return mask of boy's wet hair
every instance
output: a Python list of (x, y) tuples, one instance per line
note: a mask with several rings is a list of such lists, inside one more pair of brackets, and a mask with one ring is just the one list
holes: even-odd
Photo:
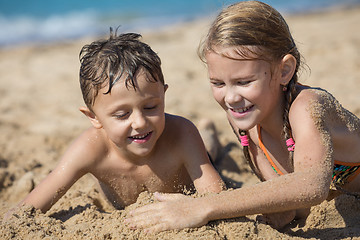
[(144, 70), (148, 80), (156, 82), (159, 81), (164, 85), (164, 79), (161, 67), (161, 61), (157, 54), (146, 44), (138, 39), (142, 36), (136, 33), (126, 33), (117, 35), (117, 31), (113, 32), (112, 28), (110, 28), (110, 35), (109, 39), (95, 41), (90, 44), (84, 46), (81, 50), (79, 56), (81, 65), (80, 68), (80, 85), (85, 103), (91, 110), (100, 89), (108, 85), (106, 94), (110, 93), (113, 86), (120, 78), (125, 79), (124, 83), (127, 88), (131, 87), (136, 90), (136, 74), (142, 69)]

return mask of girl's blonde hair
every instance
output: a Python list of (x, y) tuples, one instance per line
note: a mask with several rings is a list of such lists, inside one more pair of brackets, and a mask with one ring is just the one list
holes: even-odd
[[(298, 80), (298, 72), (301, 62), (301, 56), (291, 35), (288, 25), (280, 13), (272, 7), (264, 3), (257, 1), (246, 1), (234, 4), (222, 10), (212, 24), (205, 39), (199, 45), (198, 53), (202, 61), (206, 62), (206, 54), (210, 51), (215, 52), (219, 49), (226, 47), (236, 47), (236, 51), (241, 57), (245, 58), (254, 59), (253, 55), (258, 59), (265, 60), (272, 64), (280, 61), (285, 55), (290, 54), (294, 56), (296, 60), (296, 66), (295, 73), (284, 91), (285, 105), (283, 116), (283, 134), (285, 139), (291, 138), (291, 128), (289, 122), (289, 111), (291, 104), (296, 96), (296, 91), (295, 87)], [(251, 164), (252, 162), (250, 158), (248, 147), (244, 147), (244, 154)], [(242, 131), (238, 134), (244, 135), (246, 131)]]

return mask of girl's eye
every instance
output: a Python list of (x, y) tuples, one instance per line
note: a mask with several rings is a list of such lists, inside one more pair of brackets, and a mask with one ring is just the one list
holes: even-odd
[(247, 85), (251, 83), (251, 81), (238, 81), (237, 84), (243, 86)]
[(222, 83), (224, 82), (214, 81), (209, 82), (212, 83), (210, 84), (216, 87), (220, 87), (226, 84)]

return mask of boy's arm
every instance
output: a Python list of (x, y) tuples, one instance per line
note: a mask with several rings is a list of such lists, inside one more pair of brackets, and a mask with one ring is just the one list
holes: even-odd
[(219, 192), (223, 190), (225, 186), (219, 174), (210, 161), (203, 142), (201, 137), (197, 129), (194, 124), (189, 121), (184, 119), (182, 126), (182, 133), (181, 144), (178, 145), (182, 147), (183, 157), (185, 162), (185, 166), (190, 176), (194, 183), (196, 189), (200, 194), (208, 192)]
[(24, 200), (19, 203), (18, 206), (27, 205), (31, 205), (43, 212), (45, 212), (51, 208), (67, 191), (78, 179), (88, 172), (91, 166), (95, 161), (96, 156), (99, 156), (97, 148), (95, 147), (96, 141), (89, 141), (89, 139), (98, 139), (94, 137), (95, 132), (91, 129), (86, 131), (73, 142), (65, 153), (56, 167), (37, 187), (26, 196)]

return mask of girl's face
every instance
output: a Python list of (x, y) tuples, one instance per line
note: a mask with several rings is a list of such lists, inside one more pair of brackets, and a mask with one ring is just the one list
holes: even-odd
[(236, 52), (234, 47), (221, 49), (219, 53), (211, 51), (206, 55), (206, 59), (208, 67), (208, 72), (213, 95), (215, 99), (221, 106), (225, 110), (230, 121), (241, 130), (248, 130), (259, 124), (264, 125), (271, 124), (271, 121), (278, 121), (282, 114), (282, 97), (280, 83), (277, 77), (277, 70), (271, 71), (271, 64), (262, 60), (252, 60), (241, 58)]
[(93, 107), (94, 112), (101, 128), (105, 131), (110, 141), (123, 153), (142, 157), (147, 155), (151, 152), (164, 129), (165, 125), (164, 100), (164, 95), (166, 88), (161, 82), (149, 82), (145, 73), (142, 69), (136, 76), (138, 88), (135, 91), (132, 87), (126, 88), (123, 80), (119, 80), (113, 87), (109, 94), (102, 94), (107, 91), (107, 86), (100, 90)]

